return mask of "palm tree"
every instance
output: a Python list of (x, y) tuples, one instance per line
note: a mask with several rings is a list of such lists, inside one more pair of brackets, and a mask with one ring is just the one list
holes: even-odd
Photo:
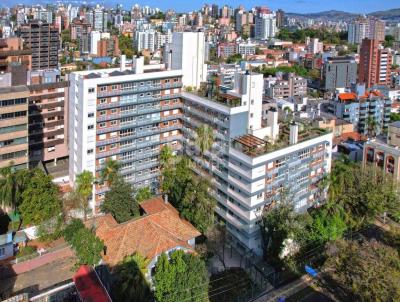
[(195, 144), (199, 147), (202, 160), (203, 161), (204, 159), (204, 154), (212, 148), (214, 141), (214, 134), (213, 129), (209, 126), (205, 124), (204, 124), (199, 127), (196, 130), (197, 138), (196, 136)]
[(121, 282), (118, 283), (117, 288), (118, 298), (122, 301), (149, 301), (150, 295), (151, 295), (148, 283), (146, 279), (146, 276), (148, 272), (148, 267), (150, 260), (144, 257), (137, 253), (133, 254), (133, 255), (125, 257), (121, 264), (117, 267), (117, 271)]
[(367, 128), (367, 132), (369, 137), (375, 137), (377, 131), (378, 125), (374, 117), (370, 116), (369, 115), (366, 122)]
[(84, 219), (86, 222), (87, 218), (87, 212), (89, 205), (88, 200), (89, 198), (92, 194), (93, 188), (94, 178), (93, 174), (89, 171), (86, 170), (76, 176), (76, 191), (79, 197), (80, 201), (80, 206), (84, 213)]
[(102, 182), (107, 181), (108, 185), (111, 186), (114, 181), (119, 177), (120, 163), (117, 161), (112, 159), (108, 159), (105, 164), (101, 172), (101, 178)]

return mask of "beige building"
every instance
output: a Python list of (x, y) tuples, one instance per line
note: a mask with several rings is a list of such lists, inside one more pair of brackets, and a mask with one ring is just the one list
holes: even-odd
[(400, 122), (395, 122), (390, 124), (388, 128), (388, 133), (387, 142), (381, 141), (377, 139), (373, 140), (367, 141), (364, 146), (364, 156), (363, 160), (364, 164), (369, 163), (377, 166), (383, 169), (389, 174), (392, 174), (395, 179), (399, 181), (400, 179)]
[(26, 168), (28, 165), (28, 105), (29, 91), (26, 86), (15, 86), (13, 87), (0, 88), (0, 167), (5, 167), (11, 165), (18, 169)]

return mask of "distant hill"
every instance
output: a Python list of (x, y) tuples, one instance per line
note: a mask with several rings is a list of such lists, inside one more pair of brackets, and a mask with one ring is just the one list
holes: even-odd
[[(288, 16), (300, 18), (306, 18), (324, 20), (328, 20), (335, 21), (344, 20), (344, 21), (353, 19), (362, 14), (349, 13), (349, 12), (333, 10), (328, 11), (324, 11), (316, 13), (307, 13), (303, 14), (293, 13), (287, 13)], [(373, 16), (379, 18), (383, 20), (395, 22), (400, 22), (400, 8), (394, 9), (383, 11), (372, 12), (366, 15)]]

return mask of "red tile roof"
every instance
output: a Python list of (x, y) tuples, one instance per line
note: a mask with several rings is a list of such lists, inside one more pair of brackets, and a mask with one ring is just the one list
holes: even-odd
[(344, 100), (353, 100), (357, 99), (357, 95), (354, 93), (341, 93), (338, 95), (339, 99)]
[(97, 218), (97, 226), (96, 233), (99, 238), (103, 240), (107, 248), (106, 255), (103, 256), (104, 261), (113, 266), (122, 261), (125, 256), (131, 255), (136, 252), (149, 259), (178, 246), (192, 249), (188, 242), (191, 239), (200, 236), (200, 232), (185, 220), (179, 217), (179, 213), (170, 204), (166, 204), (161, 197), (157, 197), (142, 203), (141, 206), (146, 213), (146, 215), (140, 217), (121, 224), (118, 224), (111, 215), (107, 215)]

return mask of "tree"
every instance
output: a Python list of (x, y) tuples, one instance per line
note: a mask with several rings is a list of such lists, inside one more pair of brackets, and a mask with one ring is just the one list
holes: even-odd
[(306, 224), (306, 216), (295, 212), (292, 202), (282, 197), (282, 200), (281, 200), (270, 208), (265, 210), (263, 214), (261, 231), (263, 242), (264, 258), (269, 260), (272, 263), (281, 264), (281, 256), (287, 240), (292, 240), (301, 236), (298, 235), (304, 228)]
[(68, 242), (72, 242), (73, 239), (79, 230), (85, 227), (81, 220), (79, 219), (72, 219), (65, 229), (63, 233), (65, 241)]
[(27, 170), (14, 171), (11, 167), (4, 167), (0, 169), (0, 207), (4, 208), (7, 207), (13, 210), (17, 209), (22, 200), (22, 193), (26, 185), (29, 178), (29, 171)]
[(366, 119), (367, 131), (369, 137), (375, 137), (378, 129), (378, 125), (375, 118), (372, 116), (368, 116), (367, 121)]
[(160, 162), (161, 170), (165, 169), (163, 168), (168, 168), (172, 166), (173, 153), (172, 148), (168, 145), (164, 145), (166, 146), (163, 146), (160, 152)]
[(145, 187), (138, 189), (135, 195), (136, 202), (139, 204), (146, 200), (147, 200), (153, 197), (153, 195), (149, 187)]
[(228, 64), (237, 63), (241, 61), (242, 59), (242, 55), (240, 54), (233, 54), (235, 55), (231, 55), (226, 59), (226, 63)]
[(18, 208), (25, 223), (30, 224), (38, 225), (60, 215), (62, 210), (61, 201), (59, 197), (59, 192), (57, 186), (52, 181), (51, 176), (47, 175), (40, 169), (34, 169), (31, 174), (30, 179), (25, 188), (22, 194), (22, 201)]
[(347, 225), (345, 221), (343, 210), (340, 210), (332, 212), (325, 208), (320, 208), (322, 209), (314, 210), (315, 213), (311, 213), (312, 217), (311, 223), (308, 224), (305, 232), (301, 235), (303, 240), (310, 246), (310, 244), (315, 245), (320, 245), (332, 240), (336, 240), (342, 237), (347, 229)]
[(209, 283), (207, 270), (204, 262), (198, 257), (190, 253), (185, 253), (181, 250), (177, 250), (170, 254), (170, 260), (165, 253), (161, 255), (156, 263), (154, 277), (154, 295), (157, 302), (166, 302), (185, 301), (202, 302), (208, 301), (208, 283)]
[(346, 300), (363, 301), (400, 301), (400, 258), (396, 250), (383, 244), (373, 241), (355, 242), (339, 240), (329, 244), (326, 251), (328, 258), (324, 266), (325, 276), (335, 282), (326, 282), (329, 284), (338, 284), (333, 289), (336, 294), (342, 293)]
[(117, 161), (110, 158), (105, 162), (105, 164), (101, 172), (101, 179), (103, 182), (107, 182), (110, 187), (114, 181), (119, 177), (120, 163)]
[(205, 124), (202, 125), (196, 129), (196, 138), (195, 143), (200, 150), (201, 156), (203, 160), (204, 158), (205, 152), (210, 151), (212, 148), (214, 141), (214, 134), (213, 129), (209, 126)]
[(335, 162), (330, 176), (329, 201), (329, 206), (336, 209), (340, 207), (343, 211), (346, 223), (349, 228), (357, 229), (372, 222), (376, 216), (386, 213), (397, 213), (400, 205), (398, 191), (398, 183), (394, 181), (392, 177), (377, 167), (367, 165), (362, 166), (343, 159)]
[(162, 172), (163, 177), (163, 181), (161, 185), (163, 193), (167, 193), (171, 203), (176, 207), (178, 206), (180, 202), (183, 197), (184, 192), (188, 183), (191, 179), (193, 175), (191, 168), (191, 162), (189, 158), (185, 156), (177, 157), (176, 163), (174, 167), (170, 167)]
[(213, 256), (217, 257), (219, 261), (220, 261), (226, 271), (225, 254), (225, 248), (227, 241), (227, 232), (225, 224), (221, 223), (219, 223), (210, 228), (206, 235), (207, 239), (206, 240), (207, 251), (212, 252)]
[(179, 211), (181, 216), (186, 219), (190, 221), (201, 233), (205, 233), (208, 229), (214, 222), (214, 210), (216, 203), (215, 199), (209, 194), (209, 190), (210, 184), (206, 179), (201, 177), (197, 177), (193, 175), (193, 176), (190, 182), (186, 187), (181, 202), (178, 206)]
[(146, 278), (148, 271), (148, 267), (151, 261), (136, 253), (132, 255), (125, 257), (123, 261), (119, 264), (117, 266), (115, 270), (117, 275), (117, 279), (115, 283), (116, 300), (121, 301), (128, 301), (147, 302), (152, 300), (150, 288)]
[(309, 71), (309, 76), (312, 80), (316, 81), (320, 79), (321, 75), (321, 72), (317, 69), (313, 69)]
[(384, 47), (388, 48), (393, 47), (393, 43), (395, 40), (394, 36), (390, 35), (387, 35), (385, 36)]
[(118, 223), (121, 223), (129, 220), (133, 217), (139, 215), (139, 210), (138, 205), (134, 197), (134, 191), (129, 183), (125, 182), (122, 178), (119, 178), (111, 184), (110, 190), (106, 192), (104, 202), (101, 206), (101, 210), (106, 213), (110, 213), (114, 217)]
[(77, 266), (84, 265), (98, 265), (101, 259), (101, 254), (104, 248), (104, 243), (87, 228), (79, 229), (73, 239), (72, 246), (78, 259)]
[(94, 179), (93, 174), (89, 171), (86, 170), (76, 176), (76, 191), (80, 199), (80, 204), (82, 211), (83, 209), (84, 217), (85, 222), (87, 219), (87, 214), (89, 206), (89, 197), (91, 197), (93, 188)]

